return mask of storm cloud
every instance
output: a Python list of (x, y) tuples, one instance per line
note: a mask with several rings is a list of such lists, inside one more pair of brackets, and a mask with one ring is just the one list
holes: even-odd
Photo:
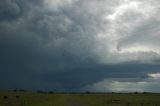
[[(108, 81), (117, 81), (122, 85), (127, 83), (130, 87), (130, 81), (129, 77), (138, 83), (145, 80), (148, 86), (154, 86), (158, 85), (157, 80), (153, 80), (147, 77), (150, 74), (159, 73), (160, 55), (160, 42), (159, 44), (160, 36), (160, 21), (159, 16), (160, 8), (158, 0), (140, 0), (142, 1), (134, 0), (100, 0), (102, 1), (94, 0), (91, 1), (87, 0), (38, 0), (40, 1), (32, 0), (23, 1), (15, 0), (1, 0), (0, 3), (0, 71), (0, 79), (1, 89), (12, 89), (16, 88), (33, 89), (68, 91), (72, 91), (89, 90), (94, 87), (95, 83), (107, 85)], [(143, 89), (143, 83), (137, 90), (141, 91), (142, 90), (150, 91), (151, 87), (147, 87), (147, 89)], [(108, 86), (100, 91), (108, 91), (112, 87)], [(125, 83), (120, 81), (125, 78)], [(154, 91), (159, 92), (160, 88)]]

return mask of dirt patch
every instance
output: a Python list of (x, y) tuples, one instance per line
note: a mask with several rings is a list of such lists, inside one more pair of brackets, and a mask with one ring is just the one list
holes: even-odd
[(70, 106), (88, 106), (86, 105), (82, 103), (81, 103), (74, 98), (75, 97), (69, 96), (66, 98), (69, 105)]

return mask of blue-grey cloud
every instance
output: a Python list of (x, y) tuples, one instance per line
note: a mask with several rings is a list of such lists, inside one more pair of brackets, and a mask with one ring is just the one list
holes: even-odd
[(138, 1), (122, 0), (119, 1), (115, 0), (111, 1), (107, 0), (98, 1), (94, 0), (91, 2), (84, 0), (65, 0), (61, 1), (57, 0), (41, 0), (37, 1), (33, 0), (24, 1), (14, 0), (2, 0), (0, 3), (0, 67), (0, 84), (3, 85), (1, 89), (19, 88), (34, 89), (43, 89), (47, 90), (50, 89), (67, 91), (80, 90), (88, 85), (91, 85), (104, 79), (118, 78), (122, 79), (131, 77), (131, 78), (139, 80), (145, 79), (149, 73), (158, 72), (160, 56), (159, 35), (159, 5), (157, 5), (159, 1), (155, 0)]

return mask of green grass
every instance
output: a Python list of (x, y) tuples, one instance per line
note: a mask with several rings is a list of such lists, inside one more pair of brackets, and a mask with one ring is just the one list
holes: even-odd
[[(46, 94), (30, 93), (14, 92), (2, 92), (4, 93), (0, 93), (0, 106), (68, 106), (67, 102), (64, 97), (66, 97), (62, 94)], [(5, 96), (7, 96), (7, 99), (2, 98)], [(20, 96), (18, 97), (20, 98), (16, 98), (16, 95)]]
[[(75, 98), (80, 102), (87, 104), (90, 106), (156, 106), (157, 103), (158, 105), (159, 106), (160, 106), (160, 94), (88, 94), (84, 95), (78, 94), (73, 96), (75, 97), (73, 98)], [(116, 100), (118, 100), (118, 102), (113, 102)]]
[[(0, 106), (70, 106), (69, 104), (68, 98), (74, 98), (72, 99), (79, 103), (86, 104), (86, 106), (160, 106), (160, 94), (115, 94), (117, 93), (111, 94), (54, 94), (40, 93), (22, 92), (0, 92)], [(114, 100), (118, 100), (118, 102), (114, 102)], [(8, 96), (7, 97), (5, 100), (4, 96)], [(16, 98), (16, 96), (19, 96), (19, 98)]]

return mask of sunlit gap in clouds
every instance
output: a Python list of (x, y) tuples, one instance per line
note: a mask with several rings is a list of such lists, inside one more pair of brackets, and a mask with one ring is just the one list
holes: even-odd
[(136, 1), (130, 2), (127, 0), (128, 1), (125, 0), (125, 3), (122, 4), (116, 8), (114, 10), (113, 14), (108, 15), (105, 17), (108, 21), (108, 19), (112, 21), (113, 21), (119, 16), (123, 15), (125, 11), (126, 12), (128, 9), (132, 9), (137, 10), (138, 8), (139, 2), (134, 2)]
[(150, 92), (157, 92), (159, 91), (157, 87), (158, 85), (159, 87), (160, 81), (159, 83), (160, 79), (160, 73), (151, 73), (153, 74), (148, 74), (148, 78), (142, 79), (137, 80), (137, 78), (125, 78), (127, 79), (123, 78), (116, 79), (112, 78), (111, 79), (107, 78), (109, 79), (104, 79), (104, 80), (85, 87), (82, 89), (88, 89), (92, 91), (96, 91), (101, 92), (105, 91), (108, 92), (136, 92), (136, 91), (143, 92), (147, 91)]

